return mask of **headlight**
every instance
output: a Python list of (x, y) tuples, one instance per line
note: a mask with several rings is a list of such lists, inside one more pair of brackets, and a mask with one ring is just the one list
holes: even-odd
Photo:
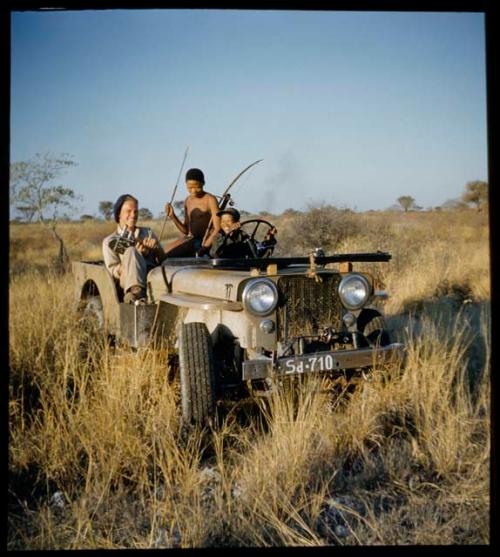
[(352, 310), (361, 308), (367, 301), (370, 295), (370, 286), (368, 281), (364, 276), (356, 274), (351, 274), (344, 277), (339, 284), (339, 294), (342, 302), (345, 307)]
[(242, 297), (243, 302), (247, 310), (251, 313), (258, 316), (262, 316), (270, 314), (276, 307), (278, 300), (278, 293), (275, 285), (270, 279), (257, 279), (247, 283), (243, 290)]

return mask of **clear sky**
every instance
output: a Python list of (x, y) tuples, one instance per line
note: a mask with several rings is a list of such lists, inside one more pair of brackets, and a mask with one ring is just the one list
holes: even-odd
[[(410, 195), (425, 209), (461, 195), (468, 180), (487, 180), (487, 149), (484, 14), (478, 13), (193, 10), (107, 10), (103, 11), (21, 12), (12, 14), (11, 116), (11, 161), (26, 160), (41, 152), (70, 153), (78, 164), (60, 180), (84, 198), (76, 214), (98, 214), (98, 201), (115, 199), (122, 193), (132, 193), (157, 216), (171, 195), (187, 145), (190, 150), (183, 173), (192, 166), (205, 172), (207, 190), (220, 195), (237, 173), (256, 159), (265, 159), (240, 179), (232, 192), (238, 207), (252, 212), (267, 210), (278, 213), (287, 208), (305, 209), (309, 203), (328, 203), (360, 211), (390, 207), (400, 195)], [(182, 176), (175, 200), (182, 200), (186, 194)]]

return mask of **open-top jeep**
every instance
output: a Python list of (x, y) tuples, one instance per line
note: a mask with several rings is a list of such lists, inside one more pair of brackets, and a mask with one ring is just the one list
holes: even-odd
[[(75, 295), (79, 310), (86, 316), (92, 316), (106, 332), (138, 349), (158, 337), (174, 338), (179, 364), (183, 421), (204, 423), (214, 414), (216, 404), (229, 390), (243, 392), (264, 390), (284, 376), (320, 373), (335, 376), (361, 374), (379, 364), (403, 356), (404, 346), (400, 343), (391, 343), (382, 315), (374, 306), (377, 299), (385, 296), (368, 273), (355, 271), (352, 263), (388, 261), (392, 256), (383, 252), (334, 255), (324, 255), (320, 249), (306, 257), (260, 257), (249, 259), (169, 258), (148, 273), (148, 304), (123, 304), (123, 292), (102, 261), (74, 262)], [(258, 219), (249, 224), (259, 227)]]

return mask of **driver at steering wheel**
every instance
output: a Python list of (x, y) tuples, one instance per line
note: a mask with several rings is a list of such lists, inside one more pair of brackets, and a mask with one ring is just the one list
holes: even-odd
[(238, 258), (255, 257), (250, 245), (251, 239), (241, 228), (240, 215), (239, 211), (233, 208), (228, 208), (216, 212), (220, 219), (220, 230), (213, 240), (210, 252), (211, 258)]
[(276, 230), (274, 227), (269, 231), (263, 242), (257, 242), (246, 233), (241, 227), (239, 211), (233, 208), (227, 208), (217, 212), (217, 216), (219, 216), (221, 229), (214, 239), (210, 251), (211, 258), (256, 258), (265, 256), (276, 242), (275, 236)]

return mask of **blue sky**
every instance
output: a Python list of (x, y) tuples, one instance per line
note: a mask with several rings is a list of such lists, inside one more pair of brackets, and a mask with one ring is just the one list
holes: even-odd
[[(41, 152), (70, 153), (78, 164), (61, 180), (83, 197), (76, 214), (97, 214), (99, 200), (114, 200), (122, 193), (132, 193), (157, 216), (169, 199), (187, 146), (191, 147), (184, 171), (194, 166), (204, 170), (207, 190), (219, 195), (238, 172), (256, 159), (265, 159), (245, 175), (232, 190), (237, 206), (248, 211), (299, 209), (322, 202), (360, 211), (390, 207), (400, 195), (412, 195), (421, 207), (435, 206), (460, 195), (467, 181), (487, 179), (487, 145), (484, 18), (483, 13), (362, 12), (199, 10), (107, 10), (103, 11), (21, 12), (12, 14), (11, 114), (11, 161), (26, 160)], [(175, 200), (186, 197), (182, 177)]]

